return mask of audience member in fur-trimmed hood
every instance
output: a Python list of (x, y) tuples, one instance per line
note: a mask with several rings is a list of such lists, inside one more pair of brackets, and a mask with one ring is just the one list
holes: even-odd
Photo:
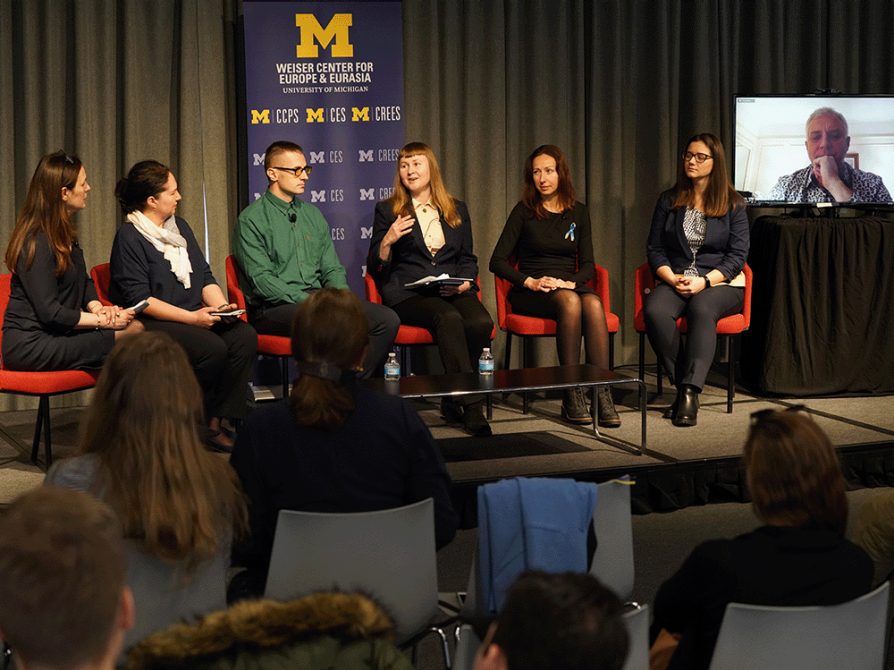
[(194, 625), (178, 624), (145, 639), (130, 650), (127, 657), (127, 670), (171, 670), (183, 668), (206, 670), (253, 669), (278, 670), (287, 668), (349, 670), (374, 668), (384, 670), (412, 670), (412, 663), (393, 645), (394, 629), (392, 620), (374, 601), (361, 594), (321, 593), (291, 601), (255, 600), (242, 601), (226, 610), (210, 614)]

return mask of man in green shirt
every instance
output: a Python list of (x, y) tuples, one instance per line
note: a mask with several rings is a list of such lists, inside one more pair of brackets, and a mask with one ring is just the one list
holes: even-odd
[[(287, 141), (276, 141), (267, 148), (264, 163), (268, 184), (267, 192), (241, 212), (234, 234), (233, 249), (249, 309), (249, 318), (258, 333), (289, 336), (297, 305), (312, 292), (324, 287), (348, 288), (345, 269), (340, 262), (331, 239), (329, 225), (317, 207), (300, 199), (311, 171), (301, 146)], [(364, 364), (363, 376), (368, 377), (380, 368), (394, 341), (400, 322), (394, 311), (386, 306), (363, 302), (369, 323), (369, 346)]]

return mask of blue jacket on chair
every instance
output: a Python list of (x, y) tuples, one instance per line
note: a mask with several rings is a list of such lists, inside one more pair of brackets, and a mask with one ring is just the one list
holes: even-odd
[(591, 524), (597, 496), (597, 485), (565, 479), (535, 478), (513, 478), (482, 486), (478, 490), (480, 607), (484, 613), (497, 613), (509, 588), (522, 572), (532, 569), (554, 572), (587, 572), (587, 533)]

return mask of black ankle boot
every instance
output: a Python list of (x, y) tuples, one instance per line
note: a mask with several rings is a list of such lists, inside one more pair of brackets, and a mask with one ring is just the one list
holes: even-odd
[(598, 425), (602, 427), (619, 427), (621, 424), (621, 419), (615, 408), (610, 388), (600, 387), (597, 392), (597, 409)]
[(682, 385), (676, 413), (673, 419), (673, 425), (681, 427), (694, 426), (697, 424), (697, 415), (699, 407), (699, 390), (695, 387), (688, 384)]
[(481, 437), (487, 437), (492, 435), (492, 430), (485, 417), (483, 409), (484, 405), (484, 401), (480, 401), (465, 406), (463, 412), (462, 421), (463, 429), (468, 433), (474, 436)]
[(565, 390), (561, 410), (562, 418), (569, 423), (579, 425), (589, 424), (593, 421), (587, 406), (583, 391), (580, 387), (574, 387)]

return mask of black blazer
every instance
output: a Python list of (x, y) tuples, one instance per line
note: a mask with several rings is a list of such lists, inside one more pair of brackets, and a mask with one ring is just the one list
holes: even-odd
[[(700, 275), (716, 269), (723, 273), (727, 280), (732, 280), (742, 271), (748, 254), (750, 237), (746, 208), (735, 207), (722, 217), (707, 219), (706, 238), (697, 255), (696, 264)], [(654, 211), (647, 246), (647, 259), (653, 272), (663, 265), (669, 266), (677, 274), (681, 274), (690, 264), (693, 257), (683, 230), (684, 207), (672, 208), (673, 190), (667, 190), (660, 195)]]
[[(376, 204), (373, 229), (367, 263), (367, 269), (378, 282), (384, 304), (392, 306), (417, 295), (417, 291), (407, 289), (404, 285), (431, 275), (435, 276), (445, 273), (451, 276), (475, 279), (478, 275), (477, 259), (473, 252), (473, 241), (470, 217), (465, 202), (453, 200), (462, 221), (460, 227), (452, 228), (441, 218), (445, 243), (433, 258), (424, 241), (419, 221), (415, 221), (410, 233), (398, 240), (391, 248), (391, 258), (386, 263), (379, 258), (379, 246), (384, 236), (396, 218), (392, 212), (390, 204), (385, 200)], [(478, 290), (474, 282), (471, 289)]]

